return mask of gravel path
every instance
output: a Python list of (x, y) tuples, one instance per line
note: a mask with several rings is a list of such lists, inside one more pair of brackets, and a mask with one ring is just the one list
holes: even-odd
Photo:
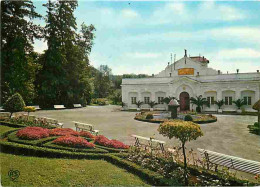
[[(76, 129), (72, 121), (76, 121), (93, 124), (96, 129), (100, 130), (100, 133), (110, 138), (114, 138), (129, 144), (134, 144), (134, 139), (130, 136), (133, 134), (149, 137), (154, 135), (156, 139), (167, 141), (167, 147), (175, 146), (179, 144), (178, 140), (174, 139), (169, 140), (169, 139), (158, 134), (157, 129), (159, 124), (148, 123), (134, 120), (135, 112), (126, 112), (120, 111), (118, 106), (89, 106), (85, 108), (60, 110), (41, 110), (33, 114), (36, 116), (42, 116), (54, 118), (64, 123), (64, 127)], [(257, 120), (257, 116), (217, 115), (218, 120), (217, 122), (208, 124), (201, 124), (201, 126), (204, 136), (199, 138), (195, 141), (187, 143), (187, 147), (195, 149), (200, 148), (206, 149), (230, 155), (237, 156), (242, 158), (260, 161), (260, 136), (255, 135), (248, 132), (247, 125), (252, 124)]]

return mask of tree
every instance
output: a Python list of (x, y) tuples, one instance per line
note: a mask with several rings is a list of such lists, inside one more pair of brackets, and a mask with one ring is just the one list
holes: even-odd
[(180, 140), (182, 145), (183, 154), (184, 160), (184, 171), (185, 185), (188, 185), (187, 170), (187, 165), (185, 149), (185, 143), (188, 141), (196, 140), (198, 137), (203, 136), (203, 134), (200, 128), (200, 126), (190, 121), (166, 121), (168, 122), (161, 123), (158, 129), (159, 133), (171, 139), (174, 137)]
[(120, 89), (116, 89), (118, 90), (113, 91), (109, 97), (112, 101), (114, 103), (112, 104), (117, 104), (121, 102), (122, 100), (121, 90)]
[(88, 56), (93, 45), (94, 33), (95, 29), (93, 25), (87, 26), (83, 23), (79, 33), (76, 32), (77, 27), (76, 23), (76, 19), (74, 16), (74, 12), (77, 6), (77, 1), (62, 1), (60, 0), (56, 2), (48, 0), (50, 1), (45, 5), (47, 8), (47, 23), (45, 29), (45, 39), (47, 40), (48, 48), (39, 60), (43, 66), (41, 71), (38, 75), (38, 79), (39, 100), (43, 107), (51, 107), (55, 104), (64, 104), (68, 107), (73, 106), (73, 103), (80, 103), (84, 106), (86, 102), (91, 100), (92, 88), (89, 70), (89, 61)]
[(221, 108), (224, 104), (224, 100), (223, 99), (221, 100), (215, 102), (215, 103), (218, 107), (220, 110)]
[(238, 110), (239, 109), (244, 105), (245, 105), (245, 103), (243, 99), (238, 99), (235, 101), (232, 102), (237, 106)]
[(176, 98), (174, 97), (169, 96), (164, 98), (163, 97), (163, 102), (168, 105), (171, 100)]
[(152, 108), (156, 105), (159, 104), (154, 101), (151, 101), (147, 104)]
[(23, 110), (25, 106), (25, 105), (24, 101), (22, 97), (19, 93), (15, 93), (15, 94), (8, 98), (8, 99), (4, 104), (3, 108), (7, 111), (11, 113), (10, 115), (10, 119), (12, 115), (14, 112), (24, 111)]
[(142, 101), (141, 101), (137, 101), (136, 104), (139, 109), (140, 107), (143, 103)]
[(197, 98), (192, 97), (190, 98), (190, 102), (193, 104), (197, 105), (196, 109), (197, 110), (195, 111), (200, 113), (201, 111), (201, 106), (202, 108), (204, 104), (205, 105), (209, 106), (209, 104), (207, 100), (205, 99), (207, 98), (202, 98), (202, 95), (198, 96), (195, 97)]
[(97, 98), (104, 98), (108, 97), (111, 91), (112, 83), (110, 79), (112, 75), (112, 70), (106, 65), (100, 65), (99, 69), (96, 73), (94, 81), (94, 88), (95, 86), (94, 96)]
[(35, 79), (35, 75), (39, 67), (38, 66), (35, 61), (32, 44), (33, 44), (35, 38), (38, 39), (42, 37), (42, 28), (34, 23), (33, 19), (42, 17), (36, 12), (32, 1), (9, 1), (5, 0), (1, 2), (1, 60), (2, 64), (1, 81), (1, 99), (5, 102), (7, 98), (16, 92), (19, 92), (24, 98), (27, 103), (32, 103), (32, 101), (35, 97), (34, 84)]
[(25, 106), (24, 109), (24, 111), (28, 113), (27, 121), (29, 118), (29, 113), (31, 112), (35, 112), (36, 111), (35, 107), (29, 106)]

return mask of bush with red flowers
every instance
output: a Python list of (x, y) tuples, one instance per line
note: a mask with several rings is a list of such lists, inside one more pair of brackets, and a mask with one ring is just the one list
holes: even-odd
[(87, 131), (81, 131), (79, 132), (79, 136), (80, 136), (88, 138), (95, 139), (95, 136), (89, 132)]
[(64, 136), (60, 137), (53, 141), (53, 143), (60, 145), (72, 147), (81, 148), (94, 148), (95, 146), (94, 144), (89, 142), (83, 138), (82, 137), (78, 137), (70, 135), (66, 135), (68, 136)]
[(77, 136), (80, 134), (72, 129), (68, 128), (56, 128), (51, 130), (50, 131), (50, 136), (63, 136), (70, 135)]
[(98, 135), (100, 136), (96, 136), (95, 140), (95, 144), (96, 143), (103, 146), (108, 147), (110, 147), (120, 149), (128, 149), (129, 147), (130, 146), (126, 145), (123, 143), (117, 140), (110, 140), (104, 136), (102, 135)]
[(22, 139), (30, 140), (34, 140), (44, 138), (49, 137), (49, 129), (44, 128), (40, 127), (27, 127), (25, 128), (24, 128), (20, 130), (16, 133), (16, 136)]

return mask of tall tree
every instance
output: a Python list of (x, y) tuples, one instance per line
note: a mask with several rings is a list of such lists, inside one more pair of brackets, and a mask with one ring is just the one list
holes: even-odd
[(41, 27), (33, 23), (33, 19), (42, 17), (37, 13), (35, 12), (35, 8), (32, 1), (8, 1), (6, 0), (1, 2), (1, 60), (2, 64), (1, 75), (1, 98), (3, 102), (6, 101), (7, 97), (15, 93), (15, 92), (19, 92), (25, 100), (26, 103), (31, 103), (33, 98), (35, 97), (34, 84), (35, 74), (39, 66), (35, 62), (36, 55), (33, 51), (33, 43), (35, 38), (41, 38)]
[(48, 48), (42, 58), (43, 69), (41, 74), (39, 74), (39, 97), (43, 107), (50, 107), (56, 103), (59, 104), (64, 104), (71, 107), (73, 103), (78, 103), (85, 104), (86, 101), (90, 94), (91, 87), (89, 81), (89, 76), (87, 67), (89, 63), (88, 56), (91, 50), (93, 43), (94, 35), (93, 33), (95, 29), (93, 25), (87, 26), (83, 23), (80, 33), (76, 33), (77, 26), (75, 17), (74, 16), (74, 11), (77, 6), (77, 1), (60, 1), (54, 2), (50, 1), (43, 6), (46, 6), (48, 10), (47, 20), (45, 36), (48, 44)]

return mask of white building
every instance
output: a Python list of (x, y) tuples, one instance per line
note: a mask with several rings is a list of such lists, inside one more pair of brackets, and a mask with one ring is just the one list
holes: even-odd
[(203, 57), (187, 57), (186, 51), (184, 57), (172, 64), (167, 66), (165, 69), (158, 74), (150, 78), (124, 79), (122, 81), (122, 101), (127, 104), (128, 109), (137, 108), (135, 102), (142, 101), (145, 103), (140, 108), (149, 108), (148, 102), (153, 101), (160, 103), (153, 108), (164, 109), (168, 106), (162, 103), (161, 99), (169, 96), (178, 98), (180, 101), (180, 110), (189, 110), (197, 108), (189, 103), (189, 98), (201, 95), (210, 102), (210, 107), (204, 107), (204, 111), (215, 111), (219, 108), (214, 103), (214, 101), (223, 99), (225, 102), (224, 106), (222, 107), (223, 111), (236, 111), (237, 109), (235, 105), (232, 101), (239, 99), (244, 99), (247, 104), (243, 107), (247, 111), (253, 111), (252, 106), (256, 101), (260, 99), (260, 74), (257, 69), (256, 72), (246, 73), (222, 74), (221, 72), (208, 67), (209, 61)]

